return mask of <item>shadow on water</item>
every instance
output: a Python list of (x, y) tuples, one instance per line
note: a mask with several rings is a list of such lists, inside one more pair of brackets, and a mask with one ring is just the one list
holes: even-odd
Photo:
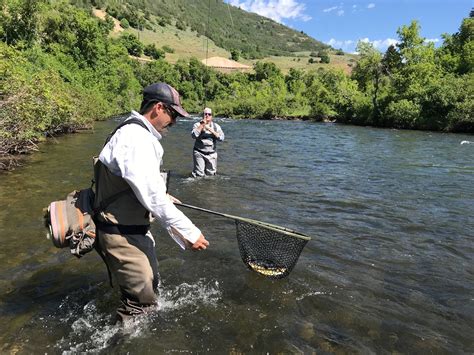
[(219, 145), (219, 176), (191, 180), (192, 159), (191, 120), (180, 121), (162, 141), (165, 151), (164, 168), (171, 171), (170, 192), (185, 203), (217, 211), (285, 226), (312, 236), (290, 277), (279, 281), (266, 279), (248, 270), (241, 260), (233, 221), (191, 210), (182, 209), (203, 232), (212, 245), (203, 253), (182, 252), (157, 223), (153, 227), (161, 277), (158, 308), (126, 329), (112, 325), (119, 298), (118, 291), (108, 286), (106, 269), (95, 253), (76, 261), (66, 250), (56, 250), (44, 236), (41, 211), (50, 201), (61, 198), (73, 189), (88, 186), (91, 176), (91, 157), (99, 151), (114, 122), (98, 123), (94, 132), (62, 137), (43, 145), (40, 152), (30, 157), (27, 166), (0, 176), (0, 236), (2, 240), (0, 272), (1, 353), (116, 353), (149, 354), (174, 352), (255, 353), (472, 353), (474, 274), (471, 264), (474, 254), (472, 242), (474, 185), (472, 145), (458, 143), (471, 137), (421, 132), (387, 130), (298, 122), (238, 121), (227, 119), (222, 124), (227, 140)]

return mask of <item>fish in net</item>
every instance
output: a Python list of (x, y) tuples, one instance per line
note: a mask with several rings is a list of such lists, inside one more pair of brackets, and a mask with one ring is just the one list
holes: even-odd
[(235, 219), (238, 244), (242, 260), (246, 264), (248, 268), (258, 273), (267, 277), (279, 279), (287, 276), (296, 264), (299, 257), (309, 238), (299, 233), (275, 226), (267, 225), (263, 223), (254, 223)]
[(174, 202), (176, 205), (235, 220), (237, 239), (239, 248), (242, 259), (248, 268), (264, 276), (272, 278), (279, 279), (287, 277), (297, 262), (298, 258), (306, 244), (312, 238), (301, 233), (276, 225), (256, 220), (222, 213), (186, 204)]

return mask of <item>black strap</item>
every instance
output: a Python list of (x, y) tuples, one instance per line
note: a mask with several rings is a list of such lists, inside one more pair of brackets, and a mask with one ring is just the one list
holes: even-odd
[(197, 151), (202, 154), (206, 155), (210, 155), (215, 153), (216, 152), (215, 150), (211, 152), (205, 152), (197, 148), (194, 148), (195, 151)]
[[(116, 200), (120, 197), (126, 194), (131, 191), (131, 187), (130, 187), (113, 195), (105, 199), (99, 204), (98, 208), (93, 211), (96, 213), (98, 213), (106, 209), (106, 207)], [(141, 120), (137, 118), (133, 118), (126, 120), (119, 124), (108, 136), (105, 142), (104, 146), (108, 143), (114, 134), (121, 128), (126, 125), (131, 124), (136, 124), (144, 128), (148, 131), (149, 130), (145, 123)], [(98, 176), (96, 177), (97, 181), (95, 182), (97, 191), (99, 189), (99, 185)]]
[(144, 235), (150, 230), (150, 225), (127, 225), (113, 224), (98, 222), (96, 225), (99, 230), (108, 234), (139, 234)]
[(114, 134), (121, 128), (126, 125), (131, 124), (137, 124), (149, 131), (148, 127), (146, 125), (143, 121), (138, 118), (135, 118), (135, 117), (126, 120), (120, 123), (108, 136), (106, 140), (104, 145), (108, 143)]
[(165, 183), (166, 187), (166, 191), (168, 194), (170, 180), (171, 174), (171, 170), (167, 170), (169, 171), (166, 171), (166, 179)]
[[(216, 144), (217, 138), (213, 135), (212, 134), (213, 144), (213, 150), (216, 151)], [(215, 131), (216, 131), (216, 124), (213, 122), (211, 122), (212, 129)]]

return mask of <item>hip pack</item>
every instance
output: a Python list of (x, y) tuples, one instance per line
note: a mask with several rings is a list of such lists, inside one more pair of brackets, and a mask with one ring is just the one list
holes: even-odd
[(51, 202), (46, 211), (45, 218), (45, 224), (48, 231), (48, 236), (51, 238), (54, 245), (59, 248), (63, 248), (69, 246), (72, 254), (79, 258), (90, 251), (94, 248), (96, 233), (96, 227), (93, 220), (94, 212), (92, 208), (95, 196), (91, 187), (83, 190), (75, 190), (68, 194), (65, 200)]
[[(106, 208), (110, 204), (122, 196), (132, 191), (130, 187), (109, 197), (101, 202), (99, 207), (94, 210), (95, 194), (92, 187), (80, 190), (75, 190), (68, 194), (64, 200), (55, 201), (51, 202), (45, 210), (44, 221), (48, 232), (48, 236), (56, 247), (61, 248), (69, 247), (72, 254), (79, 258), (94, 249), (96, 242), (96, 229), (95, 216)], [(137, 124), (147, 129), (146, 125), (139, 119), (132, 118), (119, 124), (115, 129), (108, 137), (105, 144), (106, 144), (117, 130), (127, 124)], [(161, 174), (168, 188), (168, 172), (161, 173)], [(97, 164), (99, 158), (94, 158), (94, 164)]]

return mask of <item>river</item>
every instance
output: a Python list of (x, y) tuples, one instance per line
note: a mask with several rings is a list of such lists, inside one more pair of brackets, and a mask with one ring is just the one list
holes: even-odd
[(112, 325), (119, 294), (108, 286), (106, 269), (95, 252), (77, 260), (65, 250), (56, 249), (47, 238), (42, 223), (42, 208), (74, 189), (88, 186), (91, 178), (91, 157), (99, 151), (107, 134), (117, 122), (97, 122), (94, 131), (60, 137), (40, 145), (40, 151), (28, 157), (25, 166), (0, 176), (0, 320), (0, 352), (23, 354), (71, 354), (81, 352), (133, 354), (184, 353), (473, 353), (474, 315), (474, 177), (474, 144), (460, 144), (474, 141), (474, 136), (424, 132), (366, 128), (323, 123), (218, 119), (226, 134), (226, 141), (219, 145), (218, 177), (197, 180), (188, 177), (192, 168), (192, 141), (190, 134), (193, 120), (181, 120), (162, 140), (165, 149), (164, 168), (172, 170), (170, 192), (185, 203), (217, 211), (282, 225), (312, 236), (289, 277), (279, 280), (268, 279), (247, 269), (241, 260), (232, 221), (193, 210), (183, 210), (202, 230), (210, 242), (210, 248), (203, 252), (182, 251), (157, 223), (153, 225), (161, 277), (158, 309), (126, 330)]

